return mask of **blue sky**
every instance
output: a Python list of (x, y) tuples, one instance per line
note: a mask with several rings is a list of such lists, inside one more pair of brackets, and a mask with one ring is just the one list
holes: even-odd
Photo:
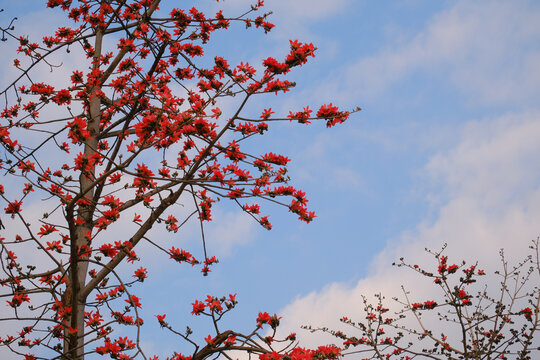
[[(237, 292), (240, 303), (231, 323), (241, 328), (251, 328), (259, 311), (277, 312), (284, 316), (283, 326), (293, 331), (306, 322), (324, 326), (348, 312), (351, 317), (358, 313), (360, 294), (370, 295), (379, 291), (391, 293), (411, 279), (389, 266), (400, 255), (422, 262), (424, 246), (437, 249), (447, 242), (449, 254), (496, 266), (499, 247), (505, 247), (514, 258), (526, 253), (528, 242), (540, 234), (540, 165), (538, 158), (540, 147), (540, 3), (533, 1), (450, 1), (410, 0), (403, 1), (323, 0), (265, 0), (265, 8), (274, 12), (271, 19), (278, 26), (268, 35), (240, 30), (219, 37), (214, 52), (254, 63), (269, 56), (285, 56), (290, 38), (317, 45), (317, 57), (290, 75), (299, 85), (286, 95), (260, 97), (250, 108), (255, 112), (271, 106), (280, 113), (330, 102), (346, 108), (363, 107), (344, 124), (327, 130), (322, 123), (303, 126), (296, 124), (278, 124), (252, 148), (284, 153), (292, 159), (290, 171), (294, 184), (306, 191), (318, 218), (307, 226), (281, 208), (265, 206), (275, 227), (270, 233), (225, 203), (219, 205), (207, 232), (210, 251), (221, 259), (210, 275), (203, 278), (198, 271), (148, 257), (149, 279), (138, 290), (146, 315), (167, 313), (170, 321), (182, 327), (191, 321), (190, 302), (207, 294), (224, 295)], [(28, 1), (19, 3), (0, 0), (7, 12), (1, 17), (18, 16), (21, 28), (28, 28), (32, 20), (44, 14)], [(175, 349), (157, 326), (147, 325), (149, 353)], [(249, 5), (249, 1), (196, 2), (210, 8), (222, 7), (233, 14)], [(200, 240), (194, 227), (179, 235), (184, 247), (200, 253)]]

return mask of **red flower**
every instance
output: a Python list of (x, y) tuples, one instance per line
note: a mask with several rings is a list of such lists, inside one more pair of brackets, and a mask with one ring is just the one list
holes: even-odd
[(72, 75), (71, 76), (71, 81), (75, 84), (84, 82), (83, 81), (83, 73), (80, 71), (74, 71)]
[[(275, 351), (271, 352), (273, 353), (260, 354), (259, 356), (259, 360), (280, 360), (284, 357)], [(310, 354), (306, 354), (306, 356), (302, 357), (301, 356), (295, 357), (289, 357), (287, 358), (298, 359), (307, 359), (305, 360), (311, 359)], [(294, 351), (297, 349), (296, 348), (292, 350)]]
[(306, 124), (311, 122), (307, 119), (309, 119), (311, 115), (312, 111), (309, 107), (304, 107), (303, 111), (298, 112), (294, 113), (291, 111), (287, 117), (292, 120), (298, 120), (299, 124), (300, 123)]
[(133, 276), (134, 278), (135, 276), (138, 280), (142, 282), (143, 281), (147, 278), (147, 270), (146, 268), (140, 267), (140, 268), (136, 270)]
[(61, 251), (63, 247), (60, 240), (57, 241), (47, 242), (47, 247), (46, 249), (50, 251), (54, 250), (58, 252), (62, 252)]
[(275, 111), (274, 113), (270, 107), (269, 109), (265, 109), (260, 117), (260, 118), (264, 120), (268, 120), (273, 113), (274, 115)]
[[(338, 358), (341, 354), (341, 349), (333, 345), (330, 345), (326, 346), (319, 346), (316, 351), (316, 355), (312, 357), (314, 358), (323, 359), (329, 359), (329, 360)], [(391, 343), (391, 339), (390, 338), (390, 342), (384, 342), (387, 344)]]
[(38, 233), (39, 236), (42, 237), (46, 235), (50, 234), (55, 231), (57, 231), (57, 229), (52, 225), (46, 224), (41, 227), (39, 232)]
[(270, 152), (270, 153), (265, 154), (262, 159), (264, 161), (268, 163), (272, 163), (278, 165), (286, 165), (290, 160), (289, 158), (281, 155), (277, 155)]
[(314, 45), (312, 43), (308, 44), (303, 44), (295, 40), (295, 41), (290, 40), (291, 52), (287, 57), (285, 63), (290, 67), (292, 67), (304, 64), (307, 62), (307, 57), (310, 56), (314, 57), (314, 53), (315, 49)]
[[(268, 82), (264, 90), (264, 92), (276, 92), (276, 96), (279, 91), (287, 92), (290, 88), (295, 86), (295, 84), (290, 82), (287, 80), (282, 81), (278, 79), (272, 81), (268, 81)], [(258, 90), (256, 86), (252, 89), (254, 93), (254, 91)]]
[(290, 68), (287, 64), (278, 62), (278, 61), (271, 57), (269, 57), (262, 63), (266, 67), (266, 71), (269, 73), (276, 74), (281, 74), (289, 72)]
[(221, 306), (221, 302), (217, 299), (210, 296), (209, 295), (206, 301), (206, 306), (213, 312), (220, 313), (223, 311), (223, 307)]
[(137, 296), (133, 295), (132, 295), (127, 299), (124, 301), (130, 304), (130, 305), (134, 307), (141, 308), (141, 305), (140, 300)]
[(10, 306), (14, 308), (18, 307), (24, 302), (30, 302), (30, 299), (27, 294), (15, 294), (12, 299), (11, 301), (7, 301), (7, 302)]
[(31, 171), (35, 170), (34, 162), (33, 164), (31, 161), (26, 161), (28, 162), (20, 162), (18, 166), (19, 169), (21, 169), (23, 175)]
[(317, 117), (322, 118), (330, 118), (335, 117), (338, 113), (338, 107), (334, 106), (333, 106), (331, 102), (330, 104), (322, 105), (318, 111), (317, 113)]
[(52, 100), (57, 104), (59, 105), (70, 104), (72, 98), (70, 93), (69, 90), (65, 89), (58, 91), (56, 95), (54, 96)]
[(107, 293), (103, 293), (101, 294), (97, 294), (96, 297), (96, 301), (101, 302), (105, 301), (105, 299), (106, 301), (109, 295)]
[(279, 325), (281, 317), (279, 317), (275, 314), (271, 317), (267, 312), (261, 313), (263, 312), (260, 312), (256, 321), (257, 321), (257, 328), (261, 328), (263, 324), (268, 324), (274, 329)]
[(423, 305), (424, 309), (428, 309), (429, 310), (434, 309), (437, 305), (438, 304), (434, 301), (425, 301)]
[(209, 335), (203, 340), (205, 340), (207, 344), (211, 346), (215, 346), (215, 338), (211, 338), (213, 337), (210, 335)]
[(162, 327), (166, 325), (166, 323), (164, 319), (165, 319), (166, 315), (167, 314), (162, 314), (164, 315), (156, 315), (156, 316), (158, 320), (158, 321)]
[(122, 349), (116, 342), (112, 343), (111, 342), (106, 340), (104, 346), (98, 347), (94, 350), (99, 354), (102, 355), (109, 353), (115, 355), (119, 353)]
[(12, 201), (14, 202), (10, 202), (6, 208), (4, 208), (6, 214), (11, 214), (13, 218), (15, 215), (15, 214), (19, 213), (21, 209), (22, 201)]
[(193, 255), (186, 251), (182, 249), (178, 249), (174, 247), (173, 247), (169, 250), (170, 254), (170, 258), (173, 259), (178, 262), (186, 262), (190, 263), (194, 266), (197, 262), (197, 261), (193, 256)]
[(197, 300), (193, 303), (192, 302), (193, 308), (191, 314), (195, 315), (199, 315), (204, 312), (206, 306), (204, 303)]
[(258, 316), (256, 321), (257, 323), (257, 327), (260, 328), (262, 327), (262, 324), (265, 324), (269, 322), (270, 320), (270, 315), (266, 312), (262, 313), (260, 312)]
[(91, 313), (85, 313), (85, 317), (88, 319), (86, 323), (86, 326), (91, 327), (96, 327), (100, 325), (104, 320), (101, 316), (99, 312), (94, 313), (90, 312)]
[(316, 115), (319, 118), (327, 119), (327, 127), (331, 127), (338, 123), (344, 122), (349, 116), (349, 112), (345, 112), (339, 111), (337, 107), (333, 106), (332, 103), (325, 105), (321, 106)]
[(68, 136), (72, 141), (72, 143), (81, 143), (85, 140), (91, 137), (87, 129), (86, 123), (83, 118), (78, 117), (74, 117), (72, 122), (70, 122), (65, 126), (69, 128)]
[(533, 313), (532, 309), (529, 307), (522, 309), (519, 313), (525, 316), (525, 317), (528, 321), (532, 321), (532, 317)]
[(118, 250), (111, 244), (103, 244), (99, 249), (100, 252), (105, 256), (111, 257), (112, 258), (118, 254)]
[(136, 50), (136, 48), (132, 39), (128, 39), (122, 38), (117, 46), (120, 49), (123, 51), (132, 52)]
[(236, 336), (232, 335), (228, 335), (230, 336), (225, 340), (224, 345), (226, 347), (234, 345), (236, 341)]

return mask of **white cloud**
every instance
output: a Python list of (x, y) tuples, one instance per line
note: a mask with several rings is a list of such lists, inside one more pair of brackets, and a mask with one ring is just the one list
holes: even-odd
[(255, 227), (259, 225), (253, 219), (239, 209), (231, 211), (226, 211), (216, 208), (213, 215), (214, 221), (207, 225), (208, 231), (206, 234), (207, 248), (211, 250), (212, 255), (215, 254), (218, 258), (230, 255), (232, 249), (237, 246), (247, 244), (253, 240)]
[[(280, 312), (284, 319), (282, 328), (285, 332), (297, 330), (300, 325), (307, 324), (318, 326), (339, 326), (337, 321), (341, 316), (362, 319), (362, 295), (369, 296), (381, 292), (389, 298), (400, 295), (400, 285), (404, 285), (416, 294), (430, 294), (430, 281), (419, 285), (417, 276), (403, 269), (395, 269), (390, 264), (403, 256), (411, 263), (425, 263), (431, 259), (424, 252), (425, 247), (439, 251), (444, 243), (448, 243), (446, 254), (457, 262), (463, 259), (473, 263), (477, 259), (480, 265), (490, 271), (499, 267), (498, 249), (504, 248), (511, 263), (524, 258), (527, 253), (530, 240), (536, 238), (540, 232), (538, 221), (540, 214), (540, 165), (534, 160), (540, 151), (540, 143), (534, 140), (540, 136), (540, 112), (534, 113), (510, 114), (499, 118), (470, 123), (464, 127), (458, 143), (452, 150), (434, 155), (426, 166), (425, 175), (435, 177), (447, 196), (434, 223), (423, 222), (415, 229), (404, 233), (399, 238), (391, 240), (383, 251), (376, 256), (371, 264), (371, 272), (363, 279), (354, 284), (333, 283), (321, 290), (297, 298)], [(311, 335), (301, 332), (302, 338), (313, 344), (324, 340), (318, 335)]]
[(536, 2), (530, 1), (509, 2), (501, 1), (457, 1), (453, 7), (434, 16), (423, 31), (419, 33), (408, 41), (384, 48), (377, 54), (358, 60), (344, 71), (340, 83), (342, 87), (339, 98), (365, 98), (380, 95), (393, 85), (410, 75), (420, 72), (437, 77), (442, 77), (476, 103), (497, 104), (510, 102), (527, 103), (535, 101), (540, 87), (540, 73), (538, 66), (540, 55), (538, 40), (540, 33), (540, 8)]
[[(540, 128), (537, 111), (518, 115), (510, 114), (494, 121), (472, 122), (465, 126), (463, 131), (465, 135), (460, 145), (448, 153), (434, 156), (427, 167), (433, 176), (441, 178), (446, 182), (451, 193), (477, 197), (484, 196), (482, 203), (487, 210), (502, 202), (517, 200), (524, 200), (530, 195), (529, 191), (539, 182), (538, 176), (540, 168), (536, 161), (536, 154), (534, 150), (538, 148), (538, 142), (536, 137)], [(499, 191), (499, 189), (512, 189), (512, 191)]]

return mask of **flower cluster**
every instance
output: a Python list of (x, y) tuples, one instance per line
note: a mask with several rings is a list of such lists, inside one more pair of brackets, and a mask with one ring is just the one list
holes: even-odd
[(193, 308), (191, 313), (194, 315), (199, 315), (204, 314), (206, 315), (215, 313), (218, 314), (222, 314), (225, 310), (229, 310), (235, 307), (237, 303), (236, 298), (236, 294), (229, 294), (229, 297), (223, 297), (219, 298), (212, 296), (208, 295), (205, 301), (201, 301), (197, 300), (192, 304)]

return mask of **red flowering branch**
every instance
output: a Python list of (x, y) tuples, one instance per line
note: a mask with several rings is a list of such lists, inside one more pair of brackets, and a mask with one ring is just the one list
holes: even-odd
[(502, 269), (494, 274), (500, 285), (495, 291), (489, 289), (485, 272), (476, 265), (466, 266), (465, 261), (458, 265), (452, 263), (440, 252), (429, 252), (435, 259), (435, 271), (406, 263), (403, 258), (395, 265), (408, 268), (427, 279), (440, 293), (433, 292), (432, 299), (413, 300), (414, 293), (403, 289), (403, 300), (395, 299), (402, 309), (392, 313), (385, 304), (383, 295), (376, 295), (377, 305), (372, 305), (364, 296), (363, 303), (366, 315), (365, 320), (355, 321), (343, 316), (341, 321), (356, 332), (350, 336), (347, 331), (305, 327), (310, 330), (328, 332), (342, 341), (345, 348), (344, 355), (360, 354), (367, 359), (411, 359), (415, 358), (446, 359), (533, 359), (539, 352), (537, 337), (540, 325), (540, 291), (537, 285), (540, 280), (540, 240), (536, 239), (531, 246), (532, 254), (515, 266), (510, 266), (501, 251)]
[[(185, 332), (176, 331), (166, 320), (166, 315), (155, 315), (161, 327), (182, 338), (193, 346), (193, 351), (188, 354), (173, 353), (169, 359), (182, 360), (201, 360), (213, 357), (222, 356), (229, 358), (240, 351), (249, 354), (257, 355), (260, 360), (335, 360), (341, 355), (341, 349), (335, 346), (321, 346), (314, 350), (299, 347), (297, 342), (295, 332), (282, 339), (276, 338), (276, 331), (282, 318), (275, 315), (271, 316), (265, 312), (259, 313), (256, 321), (256, 325), (250, 333), (244, 333), (232, 330), (220, 331), (220, 322), (225, 315), (237, 306), (236, 294), (220, 298), (209, 296), (203, 301), (196, 300), (193, 304), (192, 315), (208, 317), (212, 324), (213, 332), (204, 339), (204, 346), (192, 339), (193, 332), (188, 326)], [(267, 324), (272, 330), (270, 334), (261, 334)]]

